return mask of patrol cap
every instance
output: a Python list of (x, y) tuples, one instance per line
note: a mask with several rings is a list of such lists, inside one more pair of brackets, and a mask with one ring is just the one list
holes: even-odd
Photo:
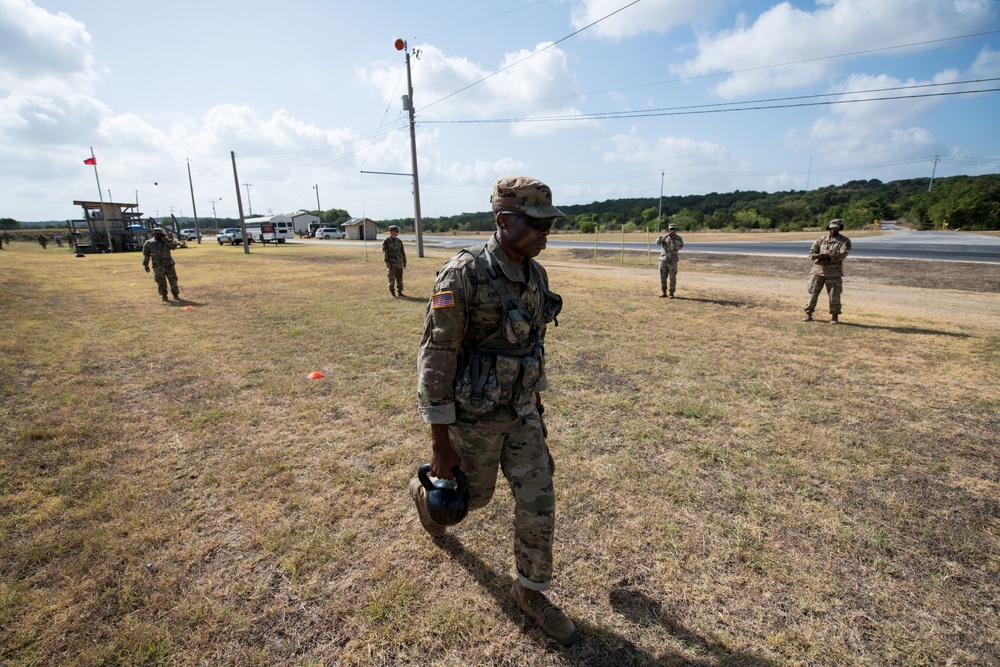
[(562, 218), (566, 215), (552, 204), (552, 193), (549, 187), (537, 179), (527, 176), (506, 176), (498, 179), (495, 183), (490, 200), (494, 214), (503, 211), (520, 212), (530, 217), (539, 218)]
[(839, 229), (843, 229), (842, 220), (838, 218), (839, 219), (834, 219), (829, 222), (826, 228), (829, 230), (833, 227), (837, 227)]
[(391, 225), (388, 227), (388, 231), (399, 231), (399, 227), (395, 225)]
[(670, 223), (668, 226), (668, 230), (675, 230), (677, 229), (677, 225), (673, 223)]
[(159, 233), (166, 234), (166, 230), (164, 228), (160, 227), (154, 227), (151, 231), (151, 233), (155, 235), (155, 234)]

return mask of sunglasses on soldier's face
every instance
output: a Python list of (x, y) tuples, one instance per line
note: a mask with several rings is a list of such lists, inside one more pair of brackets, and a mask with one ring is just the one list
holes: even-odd
[(503, 213), (507, 215), (513, 216), (519, 219), (528, 227), (533, 230), (540, 232), (550, 231), (553, 225), (554, 219), (552, 218), (536, 218), (516, 212), (504, 211)]

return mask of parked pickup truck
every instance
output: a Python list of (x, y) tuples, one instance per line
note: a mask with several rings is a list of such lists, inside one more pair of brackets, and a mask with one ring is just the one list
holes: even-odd
[(216, 238), (219, 245), (223, 245), (225, 243), (229, 243), (230, 245), (243, 244), (243, 236), (240, 228), (226, 228), (217, 233)]

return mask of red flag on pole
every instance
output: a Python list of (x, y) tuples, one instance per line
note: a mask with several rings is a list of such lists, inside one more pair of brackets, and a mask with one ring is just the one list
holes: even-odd
[(84, 160), (84, 164), (89, 165), (96, 165), (96, 157), (91, 157)]

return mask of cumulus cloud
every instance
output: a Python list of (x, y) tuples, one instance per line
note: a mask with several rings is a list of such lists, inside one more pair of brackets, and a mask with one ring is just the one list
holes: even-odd
[(608, 17), (587, 30), (584, 35), (618, 41), (645, 33), (662, 33), (674, 27), (710, 17), (727, 4), (726, 0), (646, 0), (630, 6), (628, 0), (585, 0), (571, 10), (571, 25), (578, 30), (603, 18)]
[[(830, 107), (827, 114), (813, 122), (804, 139), (796, 132), (788, 133), (789, 143), (817, 150), (827, 164), (843, 166), (862, 163), (893, 162), (941, 152), (942, 147), (920, 123), (930, 110), (942, 103), (939, 97), (914, 97), (910, 99), (837, 104)], [(880, 95), (849, 92), (856, 91), (917, 86), (936, 83), (944, 83), (962, 80), (962, 73), (947, 68), (927, 81), (903, 80), (885, 75), (853, 74), (831, 88), (830, 93), (842, 93), (834, 99), (847, 102)]]
[(605, 163), (636, 163), (650, 165), (670, 164), (672, 171), (727, 169), (734, 167), (735, 159), (723, 146), (712, 142), (695, 140), (689, 137), (659, 137), (652, 141), (635, 134), (619, 134), (610, 137), (611, 148), (604, 153), (602, 158)]
[(0, 89), (16, 89), (23, 93), (40, 93), (65, 91), (68, 80), (77, 92), (82, 87), (92, 87), (97, 80), (90, 36), (82, 23), (63, 13), (53, 14), (36, 6), (28, 0), (0, 0)]
[[(540, 43), (533, 49), (506, 53), (495, 69), (484, 68), (463, 57), (448, 56), (436, 47), (425, 45), (418, 47), (420, 58), (412, 60), (414, 85), (420, 92), (415, 104), (418, 117), (424, 120), (459, 118), (483, 119), (501, 117), (527, 117), (557, 113), (580, 114), (579, 110), (565, 102), (579, 96), (575, 78), (568, 65), (567, 53), (549, 43)], [(399, 68), (385, 63), (358, 70), (359, 80), (375, 86), (387, 100), (405, 94), (405, 75), (401, 76)], [(552, 132), (551, 126), (548, 130), (532, 130), (536, 132)]]
[(699, 35), (695, 57), (673, 68), (675, 73), (689, 77), (720, 73), (732, 73), (714, 89), (721, 98), (730, 99), (775, 89), (785, 89), (822, 81), (835, 63), (824, 56), (872, 50), (873, 45), (886, 45), (887, 35), (897, 35), (900, 42), (915, 43), (980, 31), (994, 13), (993, 3), (988, 0), (879, 0), (825, 0), (813, 11), (804, 11), (787, 2), (776, 5), (750, 23), (745, 18), (729, 30)]

